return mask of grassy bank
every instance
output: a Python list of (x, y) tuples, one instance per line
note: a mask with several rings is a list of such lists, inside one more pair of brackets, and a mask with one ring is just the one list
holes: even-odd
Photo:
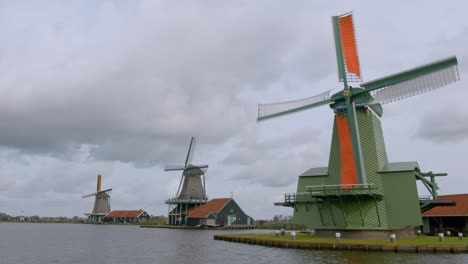
[[(445, 245), (450, 246), (468, 246), (468, 237), (461, 240), (457, 237), (445, 237), (445, 240), (443, 242), (439, 242), (439, 238), (436, 236), (420, 236), (415, 238), (409, 239), (397, 239), (396, 243), (392, 244), (389, 239), (341, 239), (340, 243), (352, 244), (381, 245), (428, 245), (441, 246)], [(249, 234), (227, 235), (226, 236), (242, 238), (246, 238), (258, 240), (279, 241), (291, 241), (289, 232), (285, 236), (275, 237), (275, 233), (268, 233), (266, 234)], [(296, 233), (296, 241), (300, 242), (313, 243), (322, 243), (326, 244), (337, 243), (335, 238), (326, 238), (316, 237), (312, 234)]]
[(143, 228), (158, 228), (175, 229), (199, 229), (201, 228), (185, 226), (165, 225), (167, 224), (162, 225), (158, 225), (144, 224), (140, 224), (140, 227)]

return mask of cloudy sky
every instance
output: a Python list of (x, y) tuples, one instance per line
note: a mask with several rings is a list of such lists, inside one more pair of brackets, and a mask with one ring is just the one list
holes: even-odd
[(431, 93), (384, 105), (383, 128), (390, 161), (418, 161), (423, 171), (449, 172), (449, 176), (440, 180), (441, 194), (466, 193), (468, 164), (468, 111), (464, 104), (468, 94), (468, 24), (465, 1), (391, 1), (386, 3), (363, 1), (128, 1), (0, 1), (0, 169), (0, 211), (13, 215), (80, 216), (92, 209), (93, 199), (81, 199), (81, 195), (95, 190), (96, 174), (103, 174), (103, 188), (112, 188), (112, 209), (144, 209), (154, 215), (167, 214), (164, 200), (175, 195), (181, 173), (162, 171), (165, 164), (183, 164), (191, 135), (198, 137), (193, 163), (210, 164), (206, 180), (210, 198), (233, 196), (246, 212), (255, 218), (269, 218), (276, 214), (292, 214), (292, 210), (273, 206), (285, 193), (296, 191), (297, 175), (311, 167), (327, 166), (333, 118), (332, 112), (327, 106), (260, 123), (256, 122), (257, 104), (302, 98), (338, 87), (331, 16), (354, 11), (358, 45), (364, 79), (368, 81), (422, 64), (454, 55), (458, 57), (461, 82)]

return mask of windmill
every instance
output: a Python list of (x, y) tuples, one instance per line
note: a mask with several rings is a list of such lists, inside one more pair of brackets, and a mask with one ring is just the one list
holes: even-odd
[(102, 222), (104, 216), (108, 214), (111, 210), (110, 205), (110, 195), (106, 192), (109, 192), (113, 190), (111, 189), (101, 190), (101, 175), (97, 175), (97, 185), (96, 192), (82, 196), (82, 198), (86, 198), (91, 196), (95, 196), (95, 200), (93, 209), (91, 213), (85, 215), (89, 216), (88, 217), (88, 221), (91, 222), (97, 223), (98, 222)]
[[(328, 167), (313, 168), (300, 175), (296, 194), (285, 194), (285, 201), (275, 205), (294, 207), (294, 221), (316, 228), (318, 235), (329, 236), (339, 230), (346, 236), (362, 236), (364, 231), (371, 230), (373, 235), (386, 236), (390, 230), (398, 230), (401, 234), (410, 236), (413, 231), (406, 227), (422, 225), (421, 211), (437, 205), (436, 201), (438, 188), (434, 176), (447, 176), (446, 173), (421, 172), (417, 162), (388, 162), (380, 120), (383, 113), (382, 104), (400, 100), (434, 90), (459, 80), (456, 56), (447, 58), (368, 82), (360, 83), (359, 87), (350, 87), (349, 82), (362, 82), (362, 78), (355, 37), (352, 12), (342, 15), (332, 17), (338, 68), (338, 80), (343, 83), (343, 90), (332, 94), (332, 90), (304, 99), (286, 102), (259, 105), (257, 122), (328, 104), (334, 112), (334, 123), (329, 163)], [(419, 201), (415, 179), (421, 180), (434, 198), (426, 201)]]
[(197, 207), (207, 202), (205, 179), (205, 175), (208, 165), (195, 165), (191, 164), (195, 147), (195, 138), (192, 136), (189, 146), (184, 165), (166, 166), (164, 170), (167, 171), (182, 171), (182, 175), (180, 181), (177, 192), (174, 198), (166, 200), (166, 204), (169, 204), (168, 224), (173, 225), (186, 225), (186, 219), (187, 211), (192, 208)]

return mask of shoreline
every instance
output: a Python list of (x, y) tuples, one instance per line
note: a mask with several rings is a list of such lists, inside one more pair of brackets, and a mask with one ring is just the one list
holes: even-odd
[(231, 226), (225, 227), (227, 226), (221, 227), (195, 227), (185, 226), (165, 225), (140, 225), (140, 228), (153, 228), (172, 229), (181, 229), (200, 230), (240, 230), (255, 229), (255, 226)]
[(263, 246), (282, 248), (307, 249), (320, 250), (332, 250), (355, 251), (364, 251), (404, 253), (451, 253), (464, 254), (468, 253), (468, 241), (467, 241), (461, 245), (449, 244), (438, 244), (400, 243), (391, 244), (387, 243), (379, 243), (368, 241), (371, 243), (359, 242), (346, 242), (312, 241), (313, 237), (308, 240), (290, 240), (290, 236), (285, 236), (278, 238), (274, 237), (274, 234), (269, 234), (273, 237), (271, 238), (249, 237), (245, 235), (239, 234), (237, 235), (214, 235), (214, 240), (218, 240), (228, 242), (240, 243)]

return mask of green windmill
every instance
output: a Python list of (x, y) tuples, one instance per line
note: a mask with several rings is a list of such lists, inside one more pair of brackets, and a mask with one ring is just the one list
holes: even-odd
[[(383, 113), (382, 104), (399, 100), (427, 92), (444, 86), (459, 79), (456, 57), (451, 57), (369, 82), (361, 83), (359, 87), (350, 87), (349, 82), (362, 82), (362, 78), (356, 45), (352, 13), (332, 17), (334, 32), (338, 67), (339, 79), (344, 85), (344, 90), (331, 95), (331, 90), (312, 97), (294, 101), (258, 105), (258, 121), (280, 116), (328, 104), (334, 110), (334, 123), (330, 155), (328, 167), (311, 168), (299, 176), (297, 192), (285, 195), (285, 201), (275, 204), (294, 208), (294, 221), (314, 228), (318, 236), (332, 236), (338, 231), (345, 237), (385, 237), (391, 232), (400, 236), (414, 236), (413, 227), (422, 225), (421, 212), (438, 205), (451, 205), (451, 201), (436, 201), (438, 188), (435, 180), (435, 176), (446, 176), (446, 173), (423, 173), (416, 162), (388, 162), (380, 119)], [(421, 180), (430, 192), (432, 196), (421, 200), (417, 192), (416, 180)]]

